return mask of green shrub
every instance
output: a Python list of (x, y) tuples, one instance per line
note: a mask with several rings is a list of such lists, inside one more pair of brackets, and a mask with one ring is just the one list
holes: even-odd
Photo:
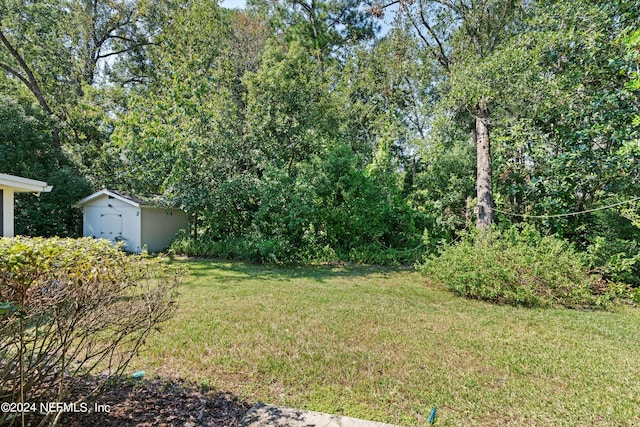
[(437, 256), (430, 256), (419, 268), (423, 273), (444, 283), (453, 292), (462, 296), (499, 303), (532, 307), (550, 307), (593, 308), (602, 306), (624, 293), (624, 289), (605, 281), (599, 275), (590, 274), (586, 256), (576, 251), (564, 240), (550, 236), (541, 236), (535, 229), (527, 228), (521, 231), (513, 228), (502, 232), (497, 231), (467, 236), (458, 244), (446, 248)]
[(420, 233), (414, 225), (413, 212), (402, 197), (400, 189), (393, 176), (376, 170), (363, 170), (360, 161), (349, 145), (338, 144), (328, 148), (324, 156), (314, 156), (289, 168), (267, 167), (259, 180), (239, 180), (247, 185), (241, 186), (239, 181), (219, 194), (224, 203), (212, 207), (196, 239), (185, 235), (179, 236), (171, 247), (175, 253), (246, 260), (255, 262), (278, 263), (345, 261), (384, 264), (414, 263), (418, 252), (412, 249), (420, 244)]
[(423, 253), (422, 246), (412, 249), (404, 249), (384, 248), (379, 245), (371, 244), (361, 246), (351, 249), (345, 258), (350, 262), (361, 264), (388, 265), (388, 266), (411, 265), (417, 261)]
[(193, 256), (201, 256), (250, 261), (254, 262), (282, 264), (302, 262), (306, 263), (329, 262), (349, 262), (361, 264), (369, 264), (395, 266), (402, 265), (410, 265), (416, 262), (424, 252), (423, 245), (413, 249), (405, 249), (385, 248), (378, 244), (362, 245), (352, 248), (347, 252), (334, 250), (329, 244), (320, 245), (311, 238), (307, 240), (305, 235), (304, 245), (296, 246), (282, 236), (266, 238), (233, 238), (217, 241), (210, 238), (201, 236), (196, 240), (184, 234), (177, 237), (171, 247), (171, 251), (177, 254)]
[[(172, 315), (175, 304), (175, 291), (183, 272), (162, 264), (159, 260), (124, 253), (104, 240), (84, 239), (0, 238), (0, 401), (17, 402), (55, 401), (64, 402), (81, 401), (95, 396), (68, 395), (68, 387), (84, 375), (94, 374), (99, 370), (101, 382), (105, 382), (112, 376), (121, 374), (152, 330)], [(9, 421), (10, 414), (0, 414), (0, 425)]]
[(229, 238), (225, 240), (219, 240), (207, 235), (200, 236), (196, 239), (184, 233), (179, 233), (170, 248), (171, 252), (178, 254), (192, 256), (196, 256), (217, 257), (225, 259), (241, 259), (248, 260), (255, 256), (244, 239), (238, 238)]
[(640, 288), (640, 244), (634, 240), (626, 240), (609, 236), (607, 237), (597, 236), (592, 239), (592, 242), (587, 249), (593, 268), (598, 270), (607, 278), (614, 282), (629, 285), (633, 287)]

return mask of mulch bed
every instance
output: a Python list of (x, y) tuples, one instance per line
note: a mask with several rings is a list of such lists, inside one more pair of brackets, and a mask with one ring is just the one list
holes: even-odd
[[(94, 427), (120, 426), (157, 427), (238, 426), (240, 421), (252, 405), (228, 392), (214, 392), (177, 382), (156, 380), (151, 381), (146, 380), (133, 382), (122, 382), (112, 386), (94, 402), (89, 404), (89, 412), (65, 414), (57, 425), (73, 427), (89, 426)], [(102, 412), (94, 412), (95, 404), (101, 405)], [(109, 409), (107, 413), (105, 404)]]

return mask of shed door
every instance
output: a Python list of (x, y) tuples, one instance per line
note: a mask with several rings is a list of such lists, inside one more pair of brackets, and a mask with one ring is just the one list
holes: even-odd
[(100, 237), (108, 239), (114, 242), (122, 239), (122, 214), (114, 213), (113, 214), (109, 213), (110, 214), (101, 214), (101, 233)]

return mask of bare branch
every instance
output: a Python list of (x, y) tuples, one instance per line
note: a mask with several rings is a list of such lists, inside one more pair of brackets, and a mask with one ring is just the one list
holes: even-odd
[(309, 14), (310, 16), (313, 12), (311, 6), (310, 6), (303, 1), (301, 0), (295, 0), (294, 3), (299, 5), (305, 9)]
[(348, 7), (344, 7), (338, 16), (331, 20), (330, 24), (327, 26), (330, 28), (334, 27), (335, 25), (340, 23), (341, 20), (347, 11), (348, 9)]
[(4, 69), (6, 71), (10, 74), (22, 81), (26, 86), (29, 86), (29, 83), (28, 79), (16, 70), (9, 66), (3, 63), (0, 63), (0, 68)]
[(50, 115), (54, 115), (43, 95), (42, 94), (40, 87), (33, 73), (22, 56), (8, 40), (0, 28), (0, 40), (12, 56), (18, 63), (26, 75), (26, 78), (20, 78), (16, 73), (11, 73), (17, 76), (29, 88), (36, 97), (41, 107)]
[(426, 28), (437, 45), (439, 53), (438, 55), (434, 50), (436, 49), (432, 45), (427, 42), (425, 37), (421, 35), (421, 38), (428, 44), (433, 55), (436, 59), (443, 67), (448, 72), (450, 71), (449, 62), (449, 58), (448, 58), (443, 45), (435, 31), (429, 23), (424, 14), (423, 4), (423, 0), (420, 0), (419, 5), (419, 12), (422, 25)]
[[(135, 42), (136, 40), (132, 38), (127, 37), (118, 35), (113, 35), (108, 38), (120, 40), (128, 42)], [(146, 42), (144, 43), (153, 44), (153, 42), (152, 42)]]
[(101, 59), (117, 55), (128, 52), (138, 47), (146, 46), (150, 45), (154, 45), (156, 43), (150, 42), (143, 42), (145, 43), (140, 43), (121, 50), (116, 51), (105, 54), (98, 54), (96, 57), (96, 61), (100, 59)]

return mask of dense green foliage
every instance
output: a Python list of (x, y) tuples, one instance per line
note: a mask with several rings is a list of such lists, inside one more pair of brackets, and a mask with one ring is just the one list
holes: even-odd
[[(2, 0), (0, 7), (0, 171), (53, 183), (54, 191), (39, 198), (22, 194), (17, 201), (17, 232), (22, 234), (78, 235), (80, 214), (69, 207), (92, 190), (106, 187), (139, 196), (159, 196), (168, 205), (180, 206), (189, 216), (192, 228), (172, 246), (175, 252), (276, 262), (344, 260), (381, 263), (409, 263), (450, 243), (493, 204), (497, 210), (486, 220), (504, 228), (522, 223), (534, 226), (545, 235), (558, 235), (589, 256), (589, 267), (610, 281), (640, 285), (640, 206), (638, 45), (639, 5), (631, 0), (580, 3), (495, 0), (409, 2), (397, 10), (357, 1), (252, 0), (246, 10), (227, 10), (208, 0), (150, 2), (146, 0), (68, 4), (54, 0), (25, 4), (12, 0)], [(386, 9), (396, 19), (381, 32), (375, 32)], [(493, 172), (478, 164), (486, 155)], [(477, 146), (488, 145), (479, 157)], [(480, 145), (478, 131), (486, 130)]]
[[(96, 396), (78, 394), (77, 389), (71, 397), (68, 391), (81, 376), (92, 373), (95, 368), (106, 374), (99, 378), (98, 383), (102, 384), (113, 376), (121, 374), (153, 329), (171, 316), (175, 307), (175, 289), (184, 272), (141, 256), (129, 255), (110, 245), (108, 241), (90, 239), (22, 238), (0, 238), (0, 399), (4, 402), (57, 402), (85, 401)], [(11, 424), (13, 414), (5, 410), (0, 416), (0, 425)], [(56, 414), (45, 414), (53, 421)]]
[(439, 256), (427, 258), (421, 268), (422, 272), (446, 284), (449, 289), (462, 296), (505, 304), (520, 305), (530, 307), (557, 307), (584, 308), (603, 307), (615, 299), (633, 297), (624, 286), (605, 281), (602, 276), (590, 270), (588, 256), (577, 251), (564, 240), (551, 236), (543, 236), (530, 227), (520, 231), (514, 227), (502, 232), (498, 231), (466, 237), (460, 242), (443, 250)]
[(48, 120), (37, 107), (28, 103), (19, 103), (6, 96), (0, 96), (0, 157), (3, 161), (1, 172), (24, 177), (35, 177), (53, 186), (52, 192), (43, 194), (38, 198), (30, 194), (16, 194), (16, 213), (17, 211), (15, 230), (17, 234), (53, 236), (77, 235), (81, 229), (81, 219), (79, 213), (68, 209), (72, 204), (91, 192), (91, 188), (84, 178), (78, 174), (77, 169), (67, 156), (55, 149), (47, 125)]
[[(229, 227), (210, 229), (197, 242), (183, 235), (172, 247), (174, 251), (196, 254), (249, 259), (257, 261), (278, 262), (328, 260), (342, 259), (358, 262), (383, 263), (414, 260), (415, 253), (406, 249), (413, 245), (418, 245), (420, 238), (412, 224), (412, 213), (394, 187), (387, 188), (376, 182), (374, 177), (358, 169), (356, 157), (349, 146), (338, 146), (327, 154), (325, 160), (316, 155), (309, 163), (299, 166), (293, 176), (275, 167), (267, 170), (259, 183), (254, 183), (253, 194), (258, 206), (245, 217), (239, 218), (234, 215), (239, 211), (232, 211), (228, 220)], [(236, 194), (243, 194), (244, 189), (236, 188)], [(238, 203), (242, 203), (243, 197), (238, 197)], [(233, 239), (224, 239), (227, 234)]]

